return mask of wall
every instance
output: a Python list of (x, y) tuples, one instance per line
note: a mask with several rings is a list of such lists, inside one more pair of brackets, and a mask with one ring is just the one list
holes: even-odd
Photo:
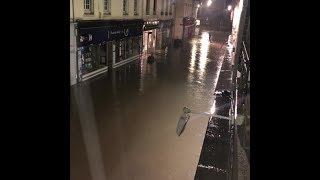
[(200, 2), (196, 1), (195, 2), (192, 8), (192, 17), (196, 19), (198, 19), (197, 15), (198, 13), (198, 9), (199, 11), (198, 5), (200, 5)]
[(183, 27), (183, 18), (176, 18), (175, 21), (174, 37), (174, 39), (182, 39)]
[[(162, 20), (166, 20), (173, 19), (174, 17), (174, 4), (172, 8), (172, 13), (171, 15), (169, 14), (170, 10), (170, 4), (174, 3), (174, 0), (156, 0), (157, 5), (156, 8), (156, 13), (154, 16), (153, 11), (153, 6), (155, 2), (155, 0), (150, 0), (150, 15), (146, 15), (146, 4), (147, 0), (143, 0), (143, 18), (145, 21), (150, 20), (156, 20), (154, 19)], [(161, 12), (162, 2), (164, 2), (164, 14), (166, 11), (166, 6), (168, 6), (168, 15), (161, 15)]]
[[(174, 39), (182, 39), (183, 29), (183, 18), (186, 17), (192, 17), (193, 3), (193, 1), (191, 0), (176, 0), (176, 9), (175, 22)], [(191, 5), (191, 7), (188, 6), (189, 5)], [(187, 3), (187, 6), (186, 5)]]
[(72, 21), (74, 17), (73, 16), (73, 0), (70, 0), (70, 21)]
[[(153, 10), (154, 0), (150, 0), (149, 7), (149, 14), (148, 16), (146, 12), (147, 10), (147, 6), (146, 8), (147, 2), (147, 0), (143, 0), (143, 6), (142, 4), (143, 14), (143, 18), (145, 21), (155, 19), (157, 19), (157, 15), (153, 15)], [(158, 6), (157, 7), (157, 11), (159, 11)], [(157, 0), (159, 1), (161, 0)]]
[(77, 69), (76, 58), (76, 37), (74, 31), (75, 33), (75, 27), (76, 23), (70, 23), (70, 82), (71, 84), (69, 85), (73, 85), (76, 84), (77, 78), (77, 72), (76, 67)]
[(176, 16), (177, 18), (184, 17), (191, 17), (193, 13), (192, 14), (193, 8), (193, 1), (191, 0), (176, 0)]
[(182, 39), (183, 23), (182, 18), (183, 20), (184, 13), (184, 9), (182, 8), (184, 3), (184, 0), (176, 0), (176, 7), (175, 11), (176, 10), (175, 16), (174, 33), (174, 39)]
[(243, 9), (243, 0), (239, 0), (235, 5), (233, 19), (232, 26), (233, 32), (232, 30), (233, 38), (233, 46), (236, 47), (236, 45), (237, 41), (236, 43), (237, 38), (240, 25), (241, 14)]

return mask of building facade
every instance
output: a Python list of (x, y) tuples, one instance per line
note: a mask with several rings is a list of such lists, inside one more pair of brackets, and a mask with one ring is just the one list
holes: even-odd
[[(70, 63), (71, 85), (77, 82), (83, 81), (102, 73), (106, 72), (109, 68), (115, 68), (129, 62), (140, 58), (143, 45), (143, 31), (142, 8), (143, 0), (70, 0), (70, 35), (71, 35), (70, 39), (73, 43), (70, 44)], [(72, 54), (71, 48), (74, 47), (74, 54)]]
[(177, 39), (182, 40), (187, 39), (193, 36), (195, 32), (195, 18), (193, 17), (194, 9), (194, 1), (192, 0), (177, 0), (176, 3), (175, 25), (174, 39)]
[(143, 50), (144, 54), (148, 54), (161, 53), (162, 50), (168, 47), (171, 43), (173, 32), (174, 13), (175, 9), (175, 0), (143, 0), (143, 18), (144, 22), (143, 31)]

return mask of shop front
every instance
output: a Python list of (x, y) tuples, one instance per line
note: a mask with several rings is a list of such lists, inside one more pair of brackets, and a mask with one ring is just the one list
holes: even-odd
[(137, 27), (137, 24), (133, 24), (125, 26), (120, 23), (115, 26), (108, 28), (108, 39), (112, 40), (112, 46), (110, 46), (110, 52), (112, 52), (112, 67), (115, 68), (119, 66), (123, 65), (131, 61), (138, 59), (140, 56), (142, 51), (143, 31), (142, 32), (143, 20), (139, 21), (139, 25)]
[(157, 20), (153, 20), (151, 21), (146, 21), (145, 20), (143, 29), (144, 31), (143, 40), (143, 44), (144, 48), (143, 49), (143, 53), (146, 55), (150, 54), (154, 54), (155, 52), (156, 47), (157, 33), (159, 30), (159, 21)]
[(159, 52), (160, 52), (166, 48), (171, 44), (172, 38), (172, 33), (173, 21), (171, 20), (162, 20), (164, 21), (160, 21), (159, 26), (158, 33), (157, 31), (156, 47), (156, 51)]
[(195, 33), (195, 29), (196, 23), (195, 19), (192, 17), (187, 17), (183, 18), (183, 39), (188, 39), (192, 37)]
[(105, 59), (105, 54), (107, 37), (105, 35), (105, 27), (95, 27), (82, 28), (80, 22), (78, 25), (78, 34), (77, 38), (78, 42), (77, 53), (78, 75), (78, 80), (81, 81), (88, 79), (91, 77), (95, 76), (104, 72), (108, 70), (108, 65)]
[(78, 76), (79, 81), (83, 81), (90, 78), (107, 71), (109, 67), (115, 68), (134, 60), (140, 57), (142, 46), (142, 29), (143, 21), (141, 20), (129, 21), (108, 21), (86, 22), (78, 23), (77, 50)]

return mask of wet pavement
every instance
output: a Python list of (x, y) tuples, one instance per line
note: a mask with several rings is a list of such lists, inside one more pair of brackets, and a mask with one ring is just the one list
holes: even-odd
[[(233, 129), (230, 125), (229, 120), (213, 117), (209, 120), (202, 149), (197, 168), (196, 174), (194, 179), (199, 180), (205, 180), (209, 179), (220, 180), (228, 180), (232, 175), (230, 165), (232, 162), (232, 154), (230, 150), (232, 149)], [(221, 68), (217, 86), (216, 87), (215, 109), (215, 113), (222, 116), (229, 117), (231, 105), (231, 78), (232, 74), (231, 69), (231, 54), (232, 48), (229, 43), (225, 52), (224, 60)]]
[(226, 72), (222, 67), (226, 49), (226, 42), (228, 34), (214, 33), (212, 42), (208, 42), (209, 36), (208, 31), (199, 31), (196, 37), (186, 42), (179, 48), (170, 48), (165, 52), (155, 56), (156, 60), (153, 64), (148, 64), (146, 59), (141, 59), (108, 72), (102, 75), (79, 84), (71, 88), (70, 147), (70, 180), (139, 179), (194, 179), (196, 172), (208, 123), (208, 116), (192, 115), (184, 132), (179, 138), (176, 134), (176, 127), (184, 105), (194, 110), (213, 113), (216, 107), (214, 96), (216, 90), (228, 88), (229, 82), (227, 77), (225, 84), (219, 82), (219, 87), (217, 87), (218, 78)]

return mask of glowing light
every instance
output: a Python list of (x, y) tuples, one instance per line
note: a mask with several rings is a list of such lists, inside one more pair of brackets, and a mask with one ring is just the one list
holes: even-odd
[(210, 0), (207, 2), (207, 6), (210, 6), (212, 3), (212, 1)]
[(199, 9), (200, 5), (200, 4), (198, 4), (197, 6)]
[(207, 57), (209, 49), (209, 40), (208, 42), (209, 37), (209, 33), (207, 32), (203, 32), (202, 37), (200, 43), (201, 41), (201, 52), (199, 61), (200, 79), (202, 79), (202, 76), (205, 71), (205, 67), (207, 62)]
[(191, 56), (190, 67), (190, 72), (193, 73), (195, 69), (194, 65), (195, 67), (196, 53), (196, 42), (192, 42)]
[(229, 11), (230, 11), (232, 7), (231, 6), (230, 4), (227, 9)]

